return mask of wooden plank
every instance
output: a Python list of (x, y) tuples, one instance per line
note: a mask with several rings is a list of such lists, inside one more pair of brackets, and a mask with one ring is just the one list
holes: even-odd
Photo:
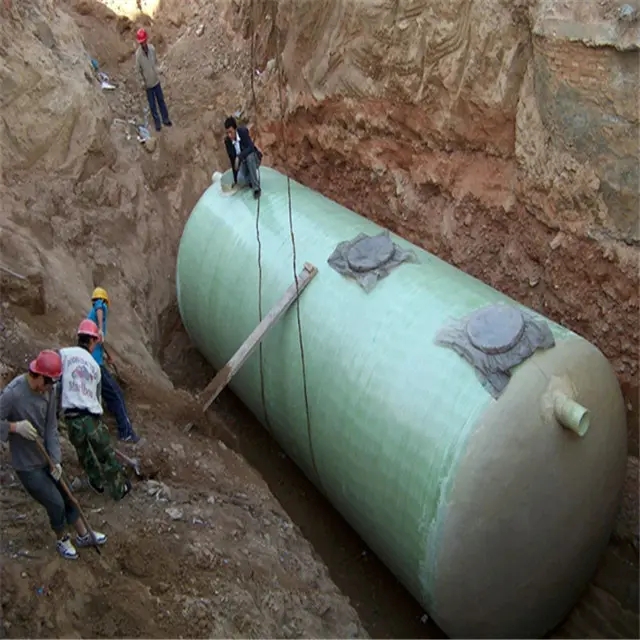
[(309, 263), (305, 263), (304, 267), (298, 278), (298, 287), (295, 282), (286, 290), (282, 297), (263, 319), (227, 363), (200, 394), (204, 397), (210, 396), (203, 405), (202, 412), (206, 412), (232, 378), (252, 354), (270, 329), (275, 325), (316, 275), (318, 269)]

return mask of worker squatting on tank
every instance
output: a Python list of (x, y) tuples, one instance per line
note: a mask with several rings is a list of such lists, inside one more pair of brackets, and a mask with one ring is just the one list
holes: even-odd
[(136, 51), (135, 56), (135, 63), (136, 69), (140, 75), (145, 89), (149, 106), (154, 122), (156, 131), (161, 131), (161, 122), (166, 126), (172, 126), (160, 81), (160, 78), (157, 67), (157, 58), (154, 46), (148, 43), (148, 35), (145, 29), (141, 28), (137, 31), (136, 38), (139, 45)]
[(250, 186), (256, 199), (260, 198), (261, 192), (259, 170), (262, 158), (262, 153), (254, 143), (251, 137), (247, 127), (238, 127), (235, 118), (229, 116), (224, 123), (226, 131), (225, 142), (226, 150), (229, 157), (234, 178), (234, 184), (241, 186)]
[(105, 365), (111, 363), (111, 358), (103, 345), (107, 330), (107, 318), (110, 301), (107, 291), (103, 288), (97, 286), (92, 293), (92, 307), (87, 317), (98, 325), (100, 336), (100, 341), (91, 352), (93, 357), (100, 367), (101, 373), (101, 393), (104, 403), (109, 411), (115, 416), (118, 429), (118, 437), (121, 441), (135, 443), (139, 442), (140, 438), (135, 432), (129, 419), (123, 394), (119, 386)]
[[(57, 539), (57, 551), (66, 559), (76, 559), (78, 555), (76, 547), (92, 546), (94, 541), (82, 522), (78, 511), (66, 494), (60, 482), (62, 476), (61, 451), (57, 422), (57, 393), (53, 388), (62, 371), (62, 363), (60, 355), (54, 351), (44, 350), (29, 365), (28, 373), (17, 376), (0, 393), (0, 440), (9, 443), (12, 465), (25, 490), (46, 509), (53, 530)], [(51, 469), (36, 444), (39, 437), (43, 439), (45, 449), (53, 464)], [(77, 533), (74, 546), (66, 530), (67, 525), (74, 527)], [(96, 542), (103, 545), (107, 539), (106, 535), (94, 531)]]
[(131, 485), (117, 459), (111, 444), (108, 430), (102, 421), (103, 410), (99, 398), (99, 388), (101, 380), (101, 368), (90, 354), (100, 342), (100, 335), (98, 327), (92, 320), (84, 319), (77, 329), (78, 342), (77, 346), (60, 349), (60, 354), (62, 361), (62, 378), (59, 386), (60, 405), (68, 431), (69, 439), (75, 449), (80, 463), (88, 477), (89, 484), (93, 490), (100, 494), (104, 493), (106, 485), (113, 500), (120, 500), (131, 491)]

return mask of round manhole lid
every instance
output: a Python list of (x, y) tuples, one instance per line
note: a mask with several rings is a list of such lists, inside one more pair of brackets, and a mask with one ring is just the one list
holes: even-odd
[(352, 245), (347, 252), (347, 260), (350, 267), (353, 271), (360, 272), (366, 272), (379, 267), (383, 265), (389, 261), (393, 255), (395, 249), (393, 243), (389, 237), (385, 236), (376, 236), (363, 238)]
[(488, 354), (496, 354), (505, 352), (514, 347), (523, 335), (525, 326), (523, 315), (517, 308), (501, 305), (488, 307), (477, 311), (470, 317), (466, 327), (467, 334), (474, 347)]

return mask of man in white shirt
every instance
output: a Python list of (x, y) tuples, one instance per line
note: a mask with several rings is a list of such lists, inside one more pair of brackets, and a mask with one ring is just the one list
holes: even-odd
[(106, 486), (114, 500), (119, 500), (130, 492), (131, 484), (117, 458), (112, 447), (108, 430), (102, 421), (103, 410), (100, 401), (100, 393), (101, 369), (90, 353), (100, 341), (100, 333), (97, 325), (92, 320), (86, 319), (80, 323), (77, 333), (79, 346), (60, 349), (62, 361), (62, 375), (60, 389), (60, 403), (70, 440), (76, 450), (79, 462), (87, 474), (90, 486), (98, 493), (103, 494)]

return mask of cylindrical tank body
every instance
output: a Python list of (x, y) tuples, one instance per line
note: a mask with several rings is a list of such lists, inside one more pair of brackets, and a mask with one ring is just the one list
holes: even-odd
[[(383, 228), (291, 180), (291, 197), (298, 270), (308, 261), (320, 270), (299, 298), (309, 409), (307, 424), (297, 320), (294, 306), (270, 331), (263, 342), (263, 407), (259, 355), (257, 350), (230, 383), (232, 389), (448, 635), (455, 637), (538, 637), (563, 620), (592, 575), (612, 529), (624, 479), (626, 456), (625, 407), (611, 366), (598, 349), (574, 333), (547, 320), (557, 345), (536, 353), (517, 368), (503, 393), (495, 400), (482, 385), (472, 367), (453, 350), (433, 343), (437, 332), (450, 321), (494, 302), (523, 307), (483, 283), (392, 234), (397, 245), (414, 250), (419, 262), (402, 264), (367, 293), (353, 280), (340, 275), (326, 263), (337, 244), (361, 233), (377, 235)], [(258, 283), (257, 203), (248, 189), (229, 195), (215, 181), (198, 201), (184, 229), (177, 262), (178, 301), (183, 322), (194, 343), (215, 368), (221, 368), (258, 324)], [(286, 176), (263, 166), (259, 217), (263, 316), (293, 282)], [(552, 407), (559, 389), (577, 404), (564, 409), (587, 408), (591, 425), (582, 437), (560, 425)]]

